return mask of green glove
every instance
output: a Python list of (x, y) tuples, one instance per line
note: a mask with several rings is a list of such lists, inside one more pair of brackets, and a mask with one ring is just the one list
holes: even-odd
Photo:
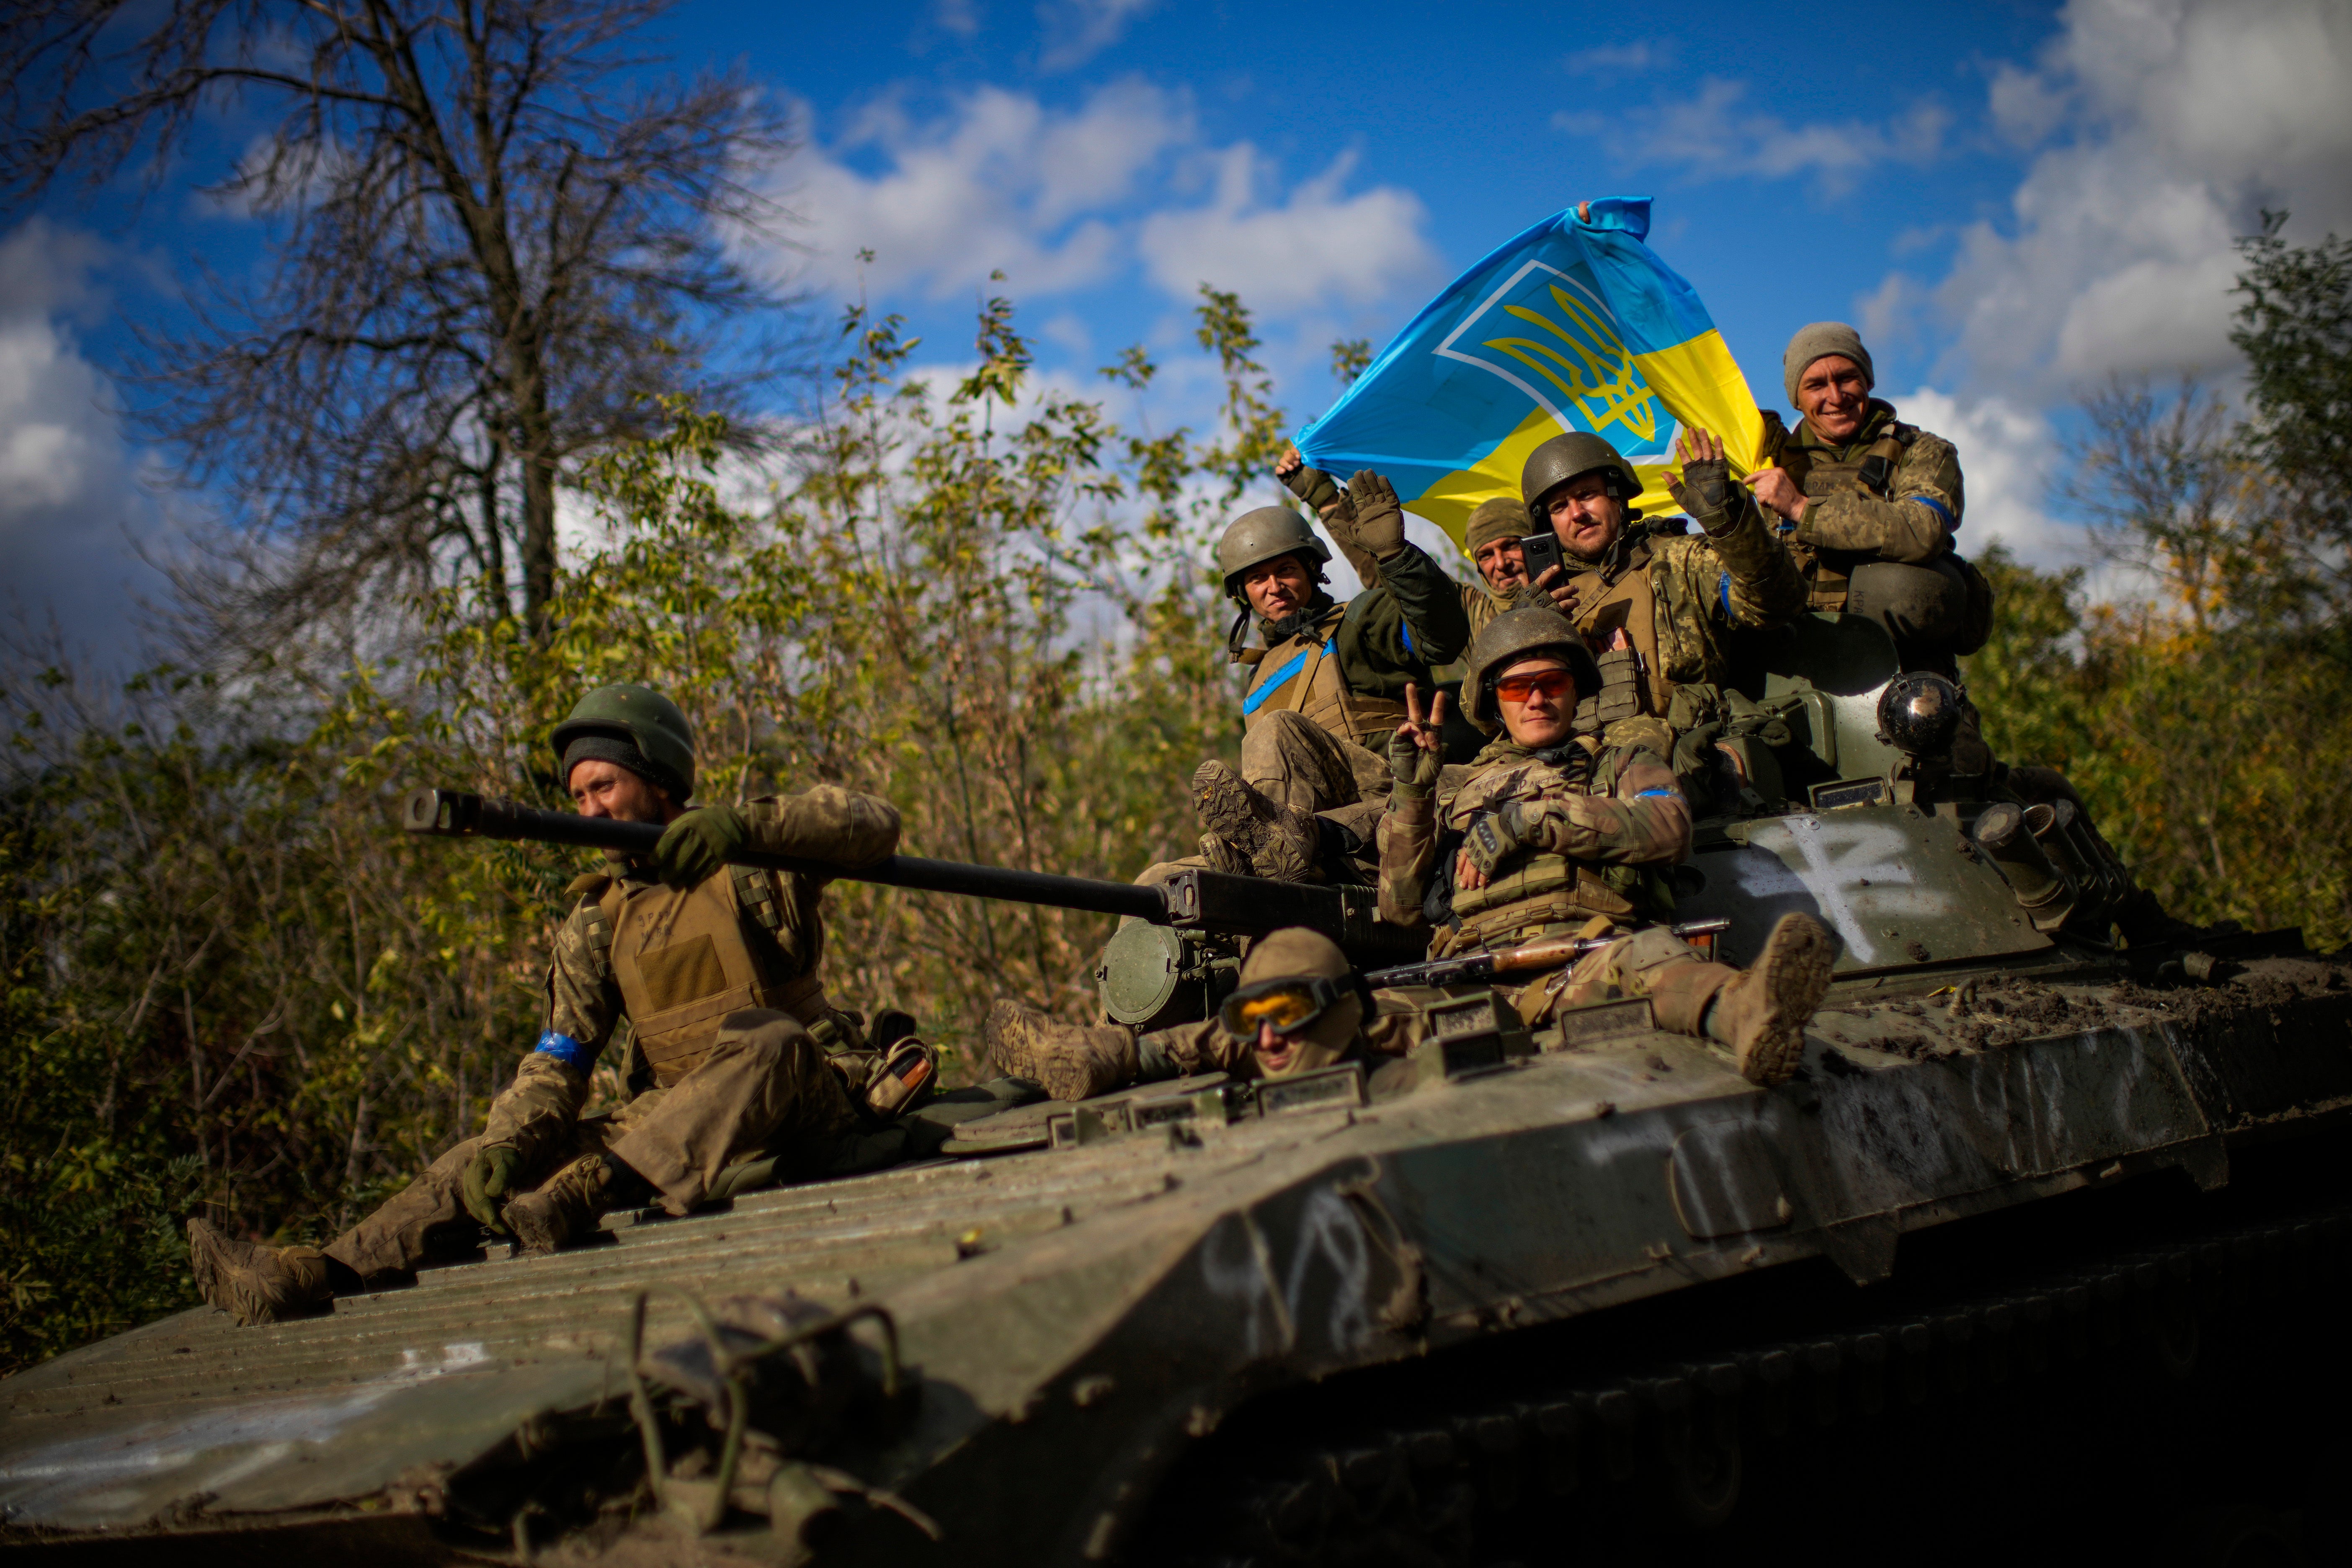
[(1319, 514), (1340, 499), (1340, 492), (1330, 476), (1318, 468), (1303, 465), (1279, 478), (1288, 489)]
[(1405, 540), (1402, 507), (1391, 485), (1384, 477), (1371, 470), (1359, 470), (1351, 479), (1348, 495), (1355, 516), (1355, 541), (1377, 559), (1385, 560), (1402, 549)]
[(1401, 731), (1391, 734), (1388, 742), (1387, 754), (1396, 795), (1409, 798), (1426, 797), (1434, 786), (1444, 763), (1443, 752), (1425, 749), (1417, 744), (1412, 735)]
[(1727, 459), (1694, 459), (1684, 464), (1681, 473), (1670, 481), (1670, 490), (1676, 501), (1696, 519), (1719, 521), (1731, 508), (1731, 490)]
[(1463, 847), (1480, 874), (1490, 881), (1496, 878), (1497, 867), (1518, 854), (1528, 845), (1527, 827), (1520, 802), (1514, 800), (1507, 802), (1499, 810), (1480, 816), (1466, 835)]
[(743, 849), (750, 837), (750, 824), (742, 812), (733, 806), (712, 806), (688, 810), (668, 825), (656, 847), (654, 858), (663, 881), (676, 888), (691, 888), (709, 878)]
[(522, 1169), (521, 1152), (512, 1145), (490, 1144), (478, 1150), (461, 1172), (461, 1190), (466, 1211), (491, 1231), (503, 1236), (507, 1231), (500, 1216), (505, 1199), (515, 1187)]

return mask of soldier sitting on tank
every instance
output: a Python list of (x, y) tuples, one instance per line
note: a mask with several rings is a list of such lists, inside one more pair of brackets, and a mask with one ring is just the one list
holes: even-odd
[(1790, 913), (1775, 924), (1756, 963), (1744, 971), (1706, 961), (1657, 921), (1671, 906), (1667, 875), (1690, 852), (1691, 816), (1674, 774), (1653, 751), (1575, 735), (1570, 724), (1580, 692), (1600, 679), (1594, 659), (1571, 624), (1551, 609), (1524, 608), (1501, 616), (1473, 641), (1464, 686), (1472, 722), (1495, 739), (1472, 763), (1466, 778), (1440, 795), (1442, 697), (1423, 714), (1415, 692), (1388, 749), (1394, 783), (1381, 829), (1380, 916), (1393, 924), (1436, 927), (1432, 957), (1471, 953), (1562, 936), (1622, 936), (1512, 996), (1522, 1018), (1535, 1026), (1564, 1008), (1616, 997), (1648, 996), (1654, 1026), (1727, 1046), (1744, 1077), (1761, 1085), (1784, 1081), (1801, 1062), (1804, 1029), (1828, 984), (1835, 951), (1827, 930), (1808, 915)]
[[(1511, 606), (1530, 585), (1520, 541), (1532, 531), (1525, 504), (1513, 495), (1480, 502), (1466, 523), (1462, 544), (1479, 574), (1479, 582), (1461, 585), (1459, 592), (1471, 635)], [(1299, 498), (1315, 509), (1367, 587), (1378, 585), (1378, 563), (1355, 543), (1355, 521), (1348, 496), (1326, 472), (1307, 466), (1295, 446), (1286, 446), (1275, 472)]]
[(1310, 929), (1289, 927), (1255, 941), (1217, 1016), (1142, 1035), (1116, 1026), (1074, 1026), (1006, 998), (993, 1004), (985, 1031), (991, 1064), (1000, 1074), (1037, 1083), (1057, 1100), (1078, 1100), (1134, 1084), (1219, 1070), (1246, 1078), (1282, 1079), (1354, 1058), (1368, 1062), (1374, 1094), (1385, 1095), (1411, 1086), (1402, 1060), (1429, 1034), (1428, 1015), (1405, 994), (1368, 989), (1336, 942)]
[[(1230, 525), (1216, 549), (1226, 593), (1240, 607), (1228, 639), (1229, 657), (1255, 668), (1241, 702), (1244, 731), (1238, 773), (1217, 758), (1202, 763), (1192, 780), (1192, 799), (1203, 830), (1198, 861), (1213, 868), (1289, 880), (1326, 880), (1345, 855), (1368, 849), (1387, 784), (1387, 771), (1375, 750), (1402, 714), (1401, 694), (1409, 681), (1431, 682), (1430, 668), (1456, 658), (1470, 638), (1456, 584), (1430, 557), (1404, 538), (1402, 508), (1385, 479), (1365, 471), (1350, 481), (1349, 542), (1378, 565), (1378, 584), (1342, 605), (1322, 589), (1330, 552), (1298, 512), (1286, 506), (1254, 509)], [(1265, 641), (1261, 648), (1242, 646), (1253, 617)], [(1155, 866), (1138, 879), (1152, 881), (1170, 868)]]
[(1566, 566), (1546, 568), (1535, 583), (1599, 654), (1601, 683), (1591, 719), (1610, 746), (1643, 745), (1672, 766), (1686, 789), (1716, 795), (1717, 772), (1727, 765), (1734, 774), (1727, 788), (1756, 781), (1771, 768), (1764, 745), (1776, 742), (1769, 717), (1732, 689), (1731, 631), (1782, 626), (1802, 612), (1804, 589), (1789, 555), (1775, 545), (1751, 497), (1732, 482), (1722, 446), (1708, 431), (1689, 428), (1675, 438), (1680, 472), (1669, 481), (1675, 500), (1699, 523), (1699, 535), (1655, 534), (1631, 503), (1642, 489), (1633, 467), (1600, 436), (1579, 432), (1552, 437), (1537, 447), (1522, 468), (1522, 496), (1533, 519), (1559, 537)]
[[(650, 865), (623, 858), (571, 885), (572, 910), (554, 939), (542, 1034), (488, 1110), (486, 1128), (440, 1156), (403, 1192), (323, 1248), (243, 1244), (194, 1219), (188, 1227), (194, 1280), (203, 1298), (248, 1325), (311, 1313), (333, 1297), (405, 1284), (428, 1259), (469, 1252), (484, 1229), (514, 1237), (524, 1252), (551, 1252), (593, 1231), (607, 1211), (655, 1202), (674, 1215), (693, 1210), (730, 1166), (772, 1154), (790, 1175), (819, 1174), (856, 1146), (863, 1122), (919, 1073), (905, 1054), (929, 1049), (906, 1037), (889, 1043), (895, 1071), (877, 1074), (857, 1016), (833, 1007), (818, 977), (824, 948), (820, 876), (730, 866), (729, 856), (749, 847), (857, 870), (894, 852), (900, 820), (887, 801), (828, 785), (735, 806), (686, 807), (694, 787), (696, 758), (685, 715), (658, 692), (625, 684), (591, 690), (552, 734), (561, 773), (582, 815), (667, 825)], [(595, 1059), (625, 1017), (633, 1026), (625, 1104), (583, 1118)]]
[(1843, 322), (1823, 321), (1801, 328), (1784, 352), (1784, 386), (1800, 422), (1783, 434), (1771, 416), (1767, 438), (1772, 464), (1747, 479), (1759, 503), (1777, 516), (1776, 529), (1803, 574), (1809, 609), (1862, 616), (1881, 626), (1894, 641), (1902, 669), (1927, 669), (1957, 680), (1957, 658), (1980, 647), (1990, 630), (1992, 595), (1983, 577), (1952, 551), (1963, 512), (1963, 480), (1955, 447), (1947, 439), (1897, 420), (1894, 405), (1873, 395), (1875, 368), (1856, 331)]

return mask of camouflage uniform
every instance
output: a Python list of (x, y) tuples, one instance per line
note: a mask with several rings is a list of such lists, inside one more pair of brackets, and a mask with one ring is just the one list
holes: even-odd
[[(1181, 1076), (1220, 1071), (1252, 1077), (1256, 1069), (1252, 1042), (1230, 1035), (1215, 1017), (1175, 1026), (1142, 1036), (1138, 1042), (1141, 1060), (1166, 1065), (1150, 1075), (1162, 1077), (1167, 1068)], [(1374, 990), (1375, 1015), (1359, 1029), (1349, 1057), (1363, 1058), (1371, 1066), (1403, 1058), (1430, 1036), (1427, 1004), (1444, 994), (1423, 988), (1410, 990)]]
[[(1673, 909), (1666, 873), (1690, 852), (1691, 816), (1674, 775), (1654, 752), (1582, 739), (1538, 754), (1504, 737), (1486, 746), (1458, 786), (1434, 796), (1394, 795), (1381, 826), (1380, 916), (1405, 927), (1438, 923), (1433, 957), (1480, 952), (1570, 934), (1600, 936), (1659, 920)], [(1697, 1036), (1707, 1004), (1738, 972), (1706, 962), (1664, 927), (1626, 931), (1570, 967), (1507, 994), (1526, 1022), (1537, 1025), (1560, 1008), (1621, 996), (1650, 996), (1658, 1026)], [(1529, 828), (1529, 849), (1483, 889), (1454, 889), (1452, 861), (1456, 847), (1480, 816), (1517, 801)]]
[[(406, 1189), (324, 1249), (372, 1284), (399, 1279), (432, 1256), (438, 1237), (476, 1234), (460, 1191), (461, 1173), (482, 1147), (514, 1147), (533, 1180), (543, 1180), (583, 1154), (610, 1153), (650, 1183), (668, 1213), (688, 1213), (727, 1167), (773, 1152), (813, 1174), (860, 1125), (843, 1074), (829, 1065), (829, 1054), (862, 1045), (862, 1020), (830, 1005), (818, 976), (824, 945), (820, 876), (729, 866), (689, 889), (670, 889), (635, 862), (574, 882), (574, 906), (554, 940), (542, 1037), (491, 1106), (484, 1133), (446, 1152)], [(823, 785), (800, 795), (758, 799), (745, 806), (753, 848), (856, 869), (894, 852), (898, 813), (885, 800)], [(634, 1096), (611, 1112), (583, 1118), (594, 1061), (625, 1018), (633, 1026), (625, 1078)]]
[(1776, 548), (1751, 495), (1736, 485), (1708, 496), (1676, 481), (1673, 492), (1702, 530), (1697, 535), (1662, 535), (1639, 521), (1630, 523), (1608, 553), (1600, 559), (1568, 557), (1577, 597), (1575, 622), (1591, 645), (1603, 647), (1622, 626), (1640, 663), (1640, 679), (1629, 694), (1636, 712), (1603, 714), (1607, 744), (1645, 746), (1660, 758), (1674, 759), (1675, 738), (1727, 713), (1723, 689), (1732, 673), (1727, 637), (1733, 629), (1768, 629), (1786, 625), (1803, 609), (1803, 584), (1787, 552)]

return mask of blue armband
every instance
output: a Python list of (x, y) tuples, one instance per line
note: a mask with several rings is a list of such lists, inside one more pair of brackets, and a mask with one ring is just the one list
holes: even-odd
[(1941, 502), (1929, 496), (1921, 494), (1904, 497), (1903, 500), (1918, 503), (1934, 511), (1941, 520), (1948, 531), (1956, 527), (1951, 511)]
[(1636, 798), (1679, 798), (1679, 791), (1664, 788), (1654, 788), (1637, 792)]
[(596, 1053), (580, 1041), (559, 1032), (550, 1030), (543, 1033), (534, 1047), (534, 1053), (549, 1055), (576, 1071), (585, 1071)]

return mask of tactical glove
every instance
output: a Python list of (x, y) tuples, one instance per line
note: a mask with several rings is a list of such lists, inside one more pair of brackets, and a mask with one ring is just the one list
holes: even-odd
[(1350, 480), (1348, 498), (1354, 515), (1354, 541), (1376, 558), (1385, 560), (1401, 551), (1405, 542), (1402, 507), (1390, 481), (1373, 470), (1359, 470)]
[(1480, 875), (1492, 882), (1497, 868), (1524, 849), (1528, 844), (1528, 827), (1520, 802), (1513, 799), (1496, 811), (1481, 816), (1467, 832), (1463, 848)]
[(1340, 491), (1330, 475), (1320, 469), (1303, 464), (1288, 473), (1278, 476), (1288, 489), (1319, 514), (1340, 500)]
[(1718, 531), (1731, 521), (1733, 500), (1727, 459), (1694, 459), (1684, 464), (1682, 472), (1669, 481), (1669, 489), (1676, 502), (1711, 531)]
[(1442, 751), (1421, 748), (1411, 734), (1400, 731), (1390, 737), (1387, 751), (1395, 795), (1408, 798), (1425, 798), (1434, 786), (1444, 763)]
[(491, 1144), (478, 1150), (462, 1171), (460, 1179), (462, 1197), (467, 1212), (495, 1234), (507, 1234), (500, 1211), (515, 1187), (523, 1167), (520, 1151), (511, 1145)]
[(714, 874), (745, 847), (750, 835), (750, 824), (742, 812), (732, 806), (710, 806), (688, 811), (669, 824), (656, 846), (654, 858), (663, 881), (675, 888), (692, 888)]

